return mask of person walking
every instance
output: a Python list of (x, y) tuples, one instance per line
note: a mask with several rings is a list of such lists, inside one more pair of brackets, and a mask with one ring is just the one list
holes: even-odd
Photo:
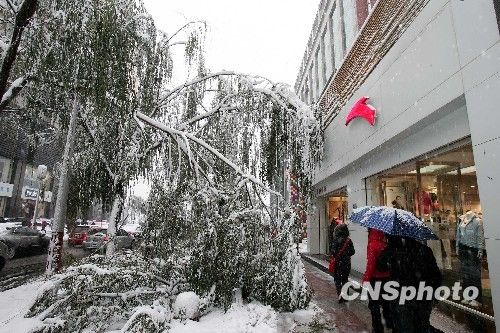
[[(382, 252), (386, 247), (386, 238), (384, 233), (376, 229), (369, 228), (368, 231), (367, 262), (365, 272), (363, 278), (363, 282), (369, 282), (374, 289), (376, 283), (381, 283), (381, 291), (384, 287), (384, 284), (388, 282), (390, 275), (388, 269), (382, 271), (377, 268), (377, 260)], [(384, 333), (384, 327), (382, 320), (381, 310), (383, 311), (383, 315), (385, 322), (387, 328), (393, 328), (392, 316), (390, 306), (390, 302), (380, 297), (377, 299), (373, 299), (369, 293), (369, 301), (368, 305), (372, 319), (372, 333)]]
[(342, 297), (341, 291), (344, 284), (347, 283), (351, 268), (351, 257), (355, 254), (355, 250), (352, 241), (349, 236), (349, 231), (346, 224), (340, 224), (335, 227), (334, 236), (331, 247), (332, 256), (335, 260), (335, 267), (333, 273), (339, 303), (343, 303), (347, 301), (346, 299)]
[[(377, 268), (381, 270), (388, 270), (390, 275), (390, 279), (399, 283), (399, 290), (403, 287), (414, 287), (418, 289), (420, 282), (424, 282), (426, 286), (431, 286), (433, 290), (440, 286), (442, 281), (441, 273), (438, 267), (432, 251), (429, 247), (412, 238), (387, 235), (387, 246), (380, 254), (377, 264)], [(394, 328), (393, 332), (402, 333), (419, 333), (432, 332), (432, 328), (430, 324), (430, 316), (433, 304), (433, 299), (424, 298), (424, 300), (408, 300), (403, 304), (399, 304), (399, 298), (391, 303), (391, 309)]]

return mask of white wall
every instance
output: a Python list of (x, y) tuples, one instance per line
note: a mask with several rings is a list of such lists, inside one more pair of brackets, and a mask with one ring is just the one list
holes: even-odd
[[(350, 207), (368, 204), (363, 179), (379, 172), (469, 135), (472, 139), (483, 215), (487, 250), (490, 254), (500, 252), (500, 159), (500, 115), (497, 98), (500, 92), (500, 38), (492, 0), (461, 1), (457, 0), (433, 0), (426, 6), (413, 23), (382, 60), (325, 131), (325, 158), (316, 175), (316, 187), (322, 190), (317, 201), (324, 200), (330, 192), (347, 185)], [(374, 128), (364, 121), (356, 118), (348, 127), (344, 125), (345, 117), (356, 100), (362, 96), (370, 96), (369, 102), (379, 110)], [(356, 247), (356, 254), (353, 258), (353, 269), (364, 271), (366, 248), (366, 230), (357, 226), (350, 226), (352, 237)], [(493, 297), (494, 309), (500, 312), (500, 262), (489, 258), (489, 266)], [(310, 238), (317, 237), (311, 229)], [(323, 248), (323, 244), (317, 244), (316, 248)]]

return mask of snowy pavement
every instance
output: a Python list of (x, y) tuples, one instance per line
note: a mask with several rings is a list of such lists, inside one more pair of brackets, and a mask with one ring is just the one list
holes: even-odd
[(21, 333), (28, 332), (39, 325), (40, 321), (34, 318), (24, 318), (25, 315), (34, 301), (38, 293), (39, 288), (44, 283), (41, 281), (37, 281), (20, 286), (0, 293), (0, 333), (8, 333), (17, 332)]
[[(354, 333), (371, 332), (371, 316), (368, 307), (368, 302), (357, 299), (343, 304), (338, 304), (334, 281), (332, 276), (316, 267), (307, 261), (303, 260), (309, 285), (310, 285), (314, 292), (312, 301), (320, 307), (329, 318), (337, 325), (339, 333)], [(472, 319), (464, 320), (463, 313), (451, 310), (451, 315), (446, 314), (439, 306), (435, 306), (431, 315), (431, 323), (434, 327), (439, 329), (446, 333), (495, 332), (490, 326), (480, 322), (476, 322)], [(322, 265), (328, 265), (325, 261)], [(356, 279), (351, 277), (350, 279), (356, 281)]]

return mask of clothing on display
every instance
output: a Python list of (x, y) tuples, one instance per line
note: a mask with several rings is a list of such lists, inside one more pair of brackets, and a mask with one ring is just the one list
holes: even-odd
[(460, 262), (460, 273), (464, 289), (470, 286), (478, 288), (479, 292), (478, 298), (476, 299), (477, 303), (482, 301), (481, 268), (481, 261), (485, 244), (482, 221), (474, 212), (469, 211), (460, 217), (460, 222), (457, 228), (456, 244), (457, 248), (457, 252)]

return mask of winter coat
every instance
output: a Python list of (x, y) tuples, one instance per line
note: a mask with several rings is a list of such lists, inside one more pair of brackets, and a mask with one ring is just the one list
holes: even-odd
[(333, 256), (337, 257), (337, 255), (340, 251), (346, 239), (348, 239), (348, 243), (347, 247), (336, 263), (336, 269), (350, 268), (351, 256), (355, 254), (355, 250), (352, 241), (349, 237), (349, 232), (346, 224), (339, 224), (335, 229), (334, 233), (334, 237), (330, 249)]
[(377, 260), (382, 252), (386, 247), (385, 234), (381, 231), (374, 229), (370, 229), (368, 235), (367, 256), (367, 260), (366, 269), (363, 278), (363, 282), (367, 281), (366, 282), (388, 278), (390, 275), (388, 270), (382, 271), (377, 268)]
[(429, 247), (415, 240), (408, 238), (404, 238), (392, 236), (388, 236), (388, 246), (381, 252), (377, 261), (377, 269), (382, 271), (389, 270), (391, 280), (399, 282), (400, 287), (409, 286), (418, 287), (421, 281), (424, 281), (426, 286), (431, 286), (434, 288), (441, 286), (442, 278), (441, 274), (432, 251)]

